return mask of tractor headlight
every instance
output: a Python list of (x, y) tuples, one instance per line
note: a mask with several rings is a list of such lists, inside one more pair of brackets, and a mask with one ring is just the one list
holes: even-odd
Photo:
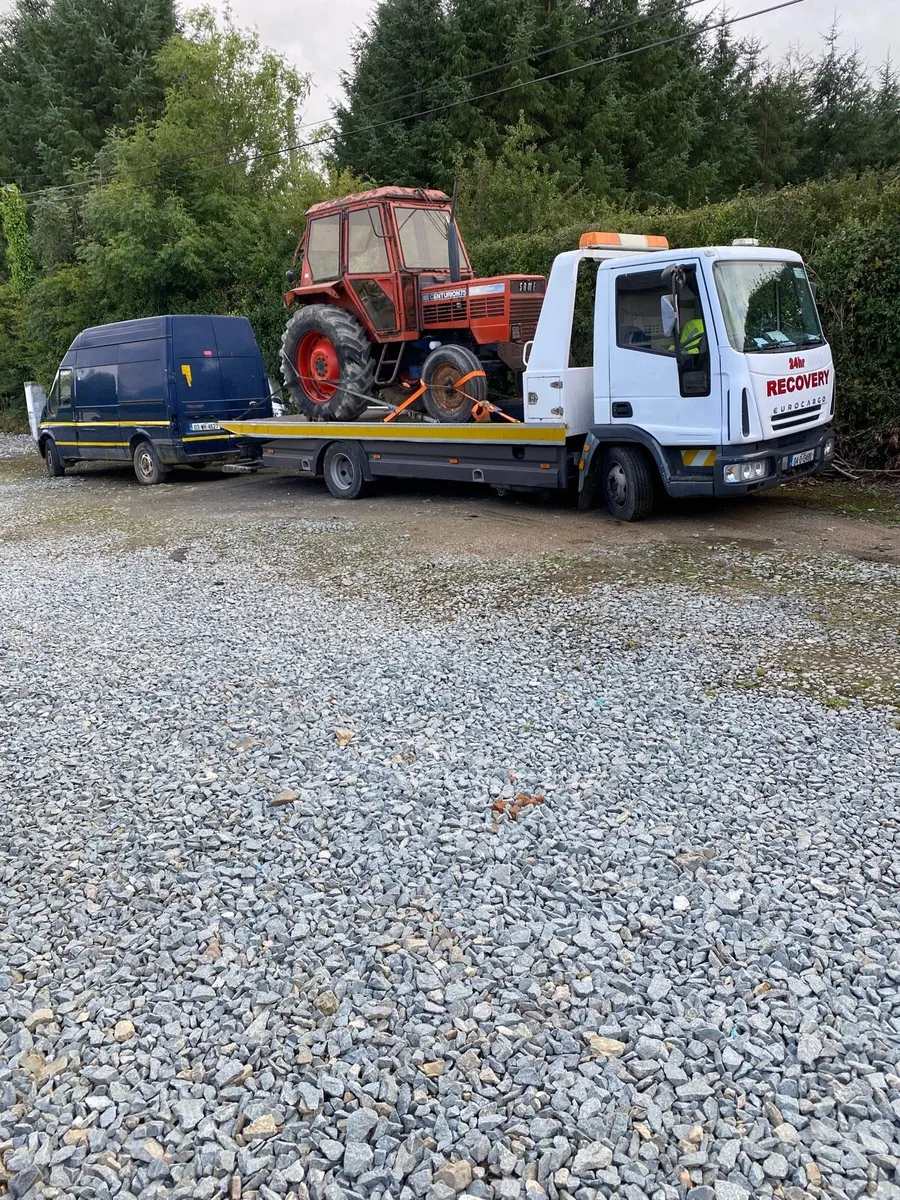
[(749, 462), (726, 464), (723, 470), (724, 483), (729, 484), (737, 484), (754, 482), (767, 477), (770, 473), (770, 464), (768, 459), (760, 459)]

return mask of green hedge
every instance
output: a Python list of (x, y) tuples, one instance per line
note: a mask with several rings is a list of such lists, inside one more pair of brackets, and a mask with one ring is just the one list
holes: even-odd
[(692, 210), (639, 213), (603, 211), (590, 225), (563, 223), (552, 231), (480, 242), (468, 247), (477, 273), (488, 275), (510, 272), (548, 272), (556, 254), (576, 247), (585, 228), (664, 234), (675, 247), (728, 244), (736, 237), (757, 236), (762, 243), (800, 251), (817, 286), (817, 300), (834, 356), (838, 389), (836, 417), (844, 453), (859, 462), (881, 467), (900, 463), (900, 175), (868, 175), (794, 187), (761, 196), (743, 194), (731, 201)]

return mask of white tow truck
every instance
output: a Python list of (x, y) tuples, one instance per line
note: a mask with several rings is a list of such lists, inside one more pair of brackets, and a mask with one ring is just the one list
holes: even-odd
[[(433, 423), (375, 408), (354, 422), (309, 421), (289, 416), (222, 422), (223, 427), (257, 445), (263, 466), (293, 469), (312, 476), (321, 474), (334, 497), (354, 499), (379, 477), (416, 477), (486, 483), (499, 488), (577, 488), (580, 507), (592, 507), (601, 493), (612, 516), (627, 521), (646, 518), (661, 491), (673, 498), (739, 495), (819, 471), (833, 456), (834, 373), (830, 348), (824, 337), (804, 264), (799, 254), (741, 239), (729, 246), (673, 250), (662, 237), (587, 232), (578, 249), (558, 255), (553, 264), (532, 345), (527, 347), (519, 420), (497, 419), (472, 423)], [(579, 352), (576, 299), (593, 288), (593, 352)]]

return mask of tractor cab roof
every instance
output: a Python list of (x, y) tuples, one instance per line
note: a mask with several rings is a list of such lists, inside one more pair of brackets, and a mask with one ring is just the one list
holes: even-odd
[(360, 193), (318, 203), (308, 210), (307, 216), (338, 212), (355, 203), (388, 200), (440, 204), (449, 204), (451, 198), (445, 193), (438, 190), (420, 188), (382, 187)]

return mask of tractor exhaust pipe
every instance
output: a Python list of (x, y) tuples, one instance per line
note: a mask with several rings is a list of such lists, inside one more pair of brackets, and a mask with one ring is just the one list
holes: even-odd
[(458, 180), (455, 180), (452, 195), (450, 217), (448, 227), (448, 253), (449, 275), (451, 283), (459, 282), (461, 278), (460, 261), (460, 247), (458, 227), (456, 221), (456, 213), (458, 190)]

